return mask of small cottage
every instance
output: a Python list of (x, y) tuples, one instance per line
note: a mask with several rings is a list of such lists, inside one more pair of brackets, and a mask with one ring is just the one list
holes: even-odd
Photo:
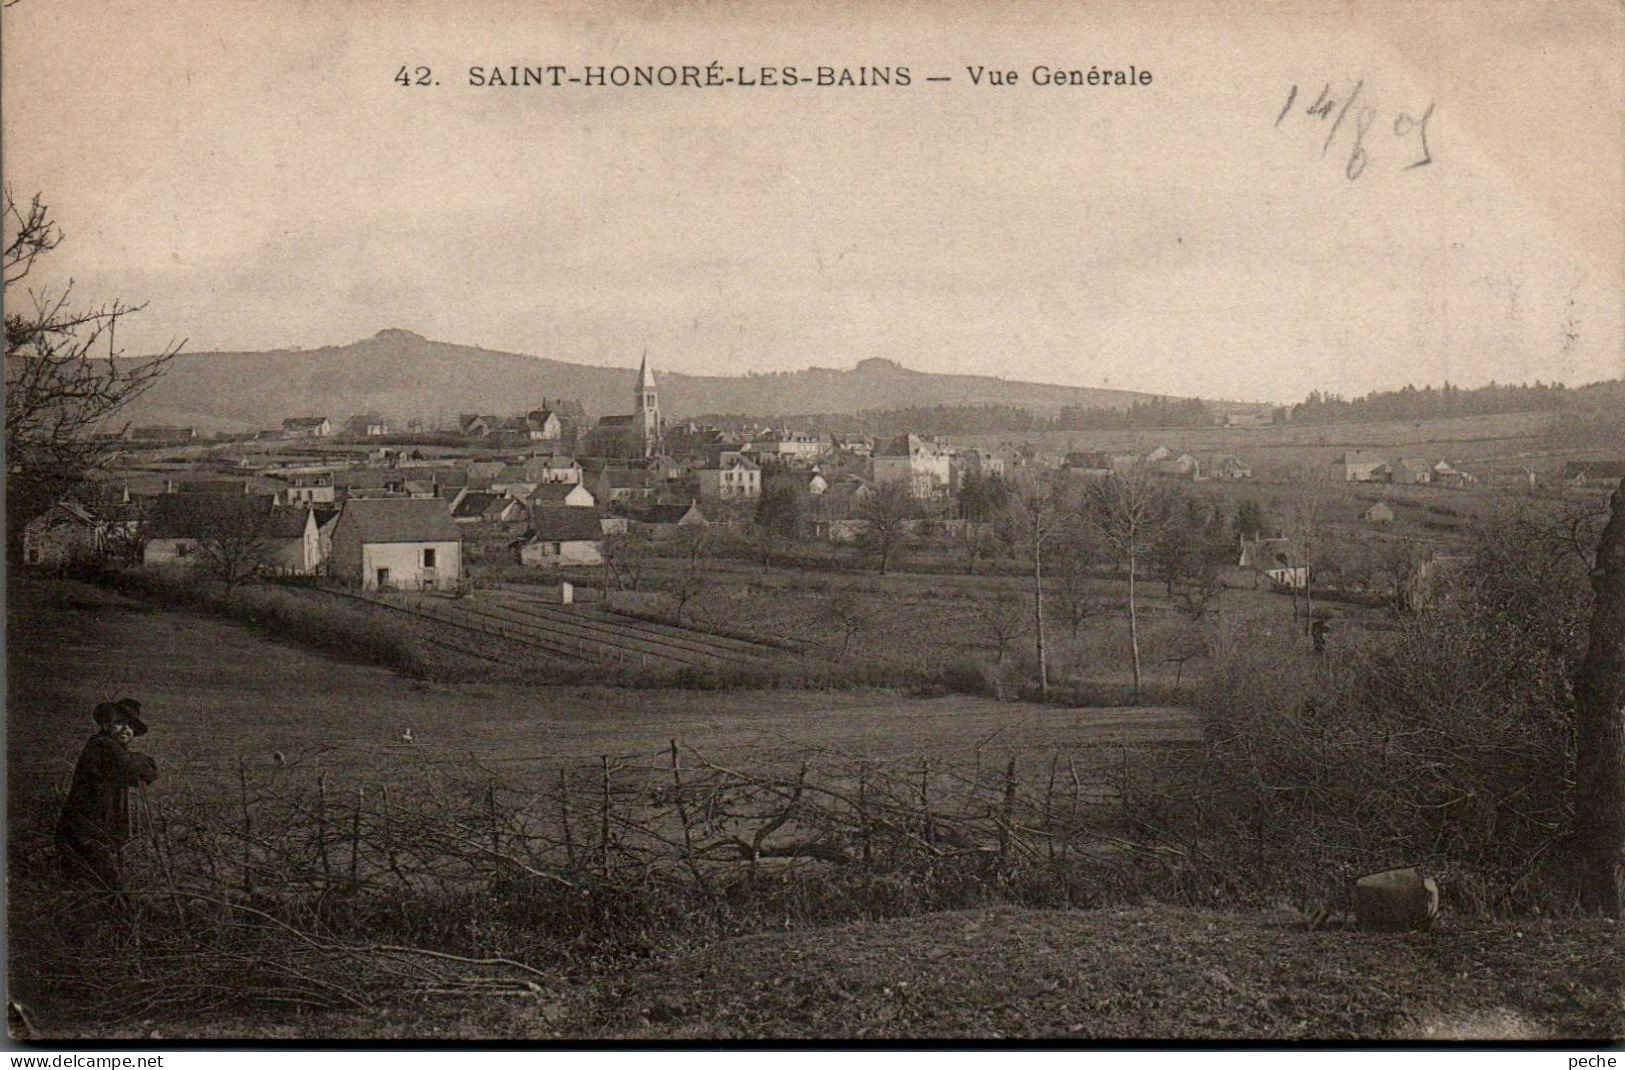
[(64, 499), (24, 526), (22, 538), (23, 562), (30, 567), (58, 568), (99, 557), (103, 546), (101, 524), (91, 512), (78, 502)]
[(519, 549), (519, 563), (532, 566), (592, 566), (602, 564), (603, 528), (596, 510), (571, 507), (544, 506), (533, 509), (531, 527)]
[(1380, 501), (1375, 503), (1362, 514), (1362, 520), (1371, 523), (1383, 524), (1392, 523), (1396, 517), (1393, 510), (1387, 503)]
[(333, 528), (331, 570), (332, 577), (368, 590), (384, 589), (425, 590), (456, 588), (462, 575), (461, 535), (443, 499), (383, 498), (379, 499), (353, 499), (345, 503)]

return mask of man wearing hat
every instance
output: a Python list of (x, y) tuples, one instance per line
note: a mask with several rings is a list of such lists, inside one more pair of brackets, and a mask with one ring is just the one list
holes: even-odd
[(128, 788), (156, 780), (156, 765), (151, 757), (128, 750), (131, 739), (146, 733), (147, 727), (140, 717), (140, 703), (129, 697), (115, 703), (100, 703), (92, 713), (100, 730), (86, 743), (80, 755), (56, 832), (56, 843), (60, 859), (71, 876), (110, 891), (123, 889), (119, 853), (130, 837)]

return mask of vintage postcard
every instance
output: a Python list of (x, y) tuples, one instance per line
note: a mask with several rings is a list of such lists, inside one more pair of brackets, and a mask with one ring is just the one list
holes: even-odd
[(969, 1042), (1604, 1041), (1623, 1036), (1621, 698), (1625, 691), (1625, 67), (1625, 10), (1610, 1), (867, 3), (6, 0), (3, 10), (6, 376), (7, 950), (9, 1030), (15, 1042)]

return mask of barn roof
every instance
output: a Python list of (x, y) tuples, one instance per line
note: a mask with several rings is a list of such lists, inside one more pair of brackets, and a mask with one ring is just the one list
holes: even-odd
[(602, 524), (597, 510), (577, 507), (539, 506), (532, 510), (531, 532), (534, 539), (551, 542), (598, 541), (603, 538)]
[(297, 538), (304, 532), (305, 509), (280, 509), (274, 505), (274, 496), (231, 494), (187, 494), (183, 495), (165, 495), (152, 499), (145, 515), (145, 535), (153, 539), (201, 538), (228, 525), (265, 524), (265, 535), (274, 538)]
[(381, 498), (377, 499), (351, 499), (343, 506), (343, 516), (356, 526), (362, 543), (436, 542), (460, 541), (461, 535), (443, 499)]
[(493, 492), (471, 491), (461, 496), (452, 510), (452, 518), (479, 518), (494, 504), (505, 496)]
[[(529, 493), (528, 497), (532, 502), (540, 504), (560, 504), (570, 494), (580, 489), (584, 489), (581, 484), (567, 483), (547, 483), (538, 485)], [(588, 491), (589, 497), (592, 492)]]

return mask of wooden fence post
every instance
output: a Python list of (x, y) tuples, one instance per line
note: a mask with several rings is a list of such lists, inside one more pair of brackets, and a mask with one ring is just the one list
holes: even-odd
[(858, 815), (862, 860), (866, 869), (871, 867), (872, 859), (871, 832), (867, 809), (867, 767), (860, 764), (860, 778), (858, 794)]
[(252, 820), (248, 794), (246, 774), (246, 764), (243, 758), (239, 756), (240, 803), (243, 821), (243, 849), (242, 868), (243, 890), (245, 897), (252, 897), (252, 873), (251, 854)]
[(326, 886), (332, 886), (332, 875), (327, 847), (326, 824), (326, 773), (323, 771), (318, 774), (317, 824), (317, 840), (319, 857)]
[(670, 752), (676, 807), (682, 825), (685, 861), (692, 860), (692, 844), (690, 823), (685, 802), (680, 772), (680, 763), (677, 739), (673, 737), (670, 741)]
[(1058, 760), (1058, 754), (1052, 753), (1044, 800), (1042, 815), (1042, 825), (1047, 844), (1048, 857), (1053, 862), (1056, 857), (1055, 839), (1052, 827), (1052, 807)]
[(930, 763), (928, 758), (922, 760), (922, 768), (920, 790), (922, 807), (924, 835), (928, 846), (935, 848), (935, 836), (934, 823), (930, 803)]
[(1016, 789), (1016, 759), (1013, 754), (1008, 759), (998, 832), (998, 851), (1000, 862), (1003, 863), (1007, 858), (1010, 836), (1010, 826)]
[(357, 886), (358, 878), (358, 859), (361, 834), (361, 822), (364, 797), (364, 789), (359, 787), (356, 790), (354, 812), (351, 833), (351, 852), (349, 872), (349, 885), (353, 889)]
[(573, 872), (576, 868), (576, 855), (572, 832), (568, 800), (568, 788), (565, 768), (561, 766), (558, 773), (560, 805), (560, 819), (568, 866)]
[(500, 853), (501, 846), (500, 839), (500, 828), (495, 793), (495, 779), (487, 781), (486, 803), (490, 825), (491, 843), (494, 865)]
[(607, 879), (610, 875), (610, 822), (611, 788), (608, 755), (601, 755), (602, 781), (601, 834), (602, 875)]
[(1063, 841), (1063, 856), (1070, 843), (1070, 838), (1076, 834), (1081, 791), (1081, 784), (1073, 757), (1069, 752), (1068, 759), (1068, 767), (1071, 786), (1071, 800), (1068, 825), (1068, 839)]

